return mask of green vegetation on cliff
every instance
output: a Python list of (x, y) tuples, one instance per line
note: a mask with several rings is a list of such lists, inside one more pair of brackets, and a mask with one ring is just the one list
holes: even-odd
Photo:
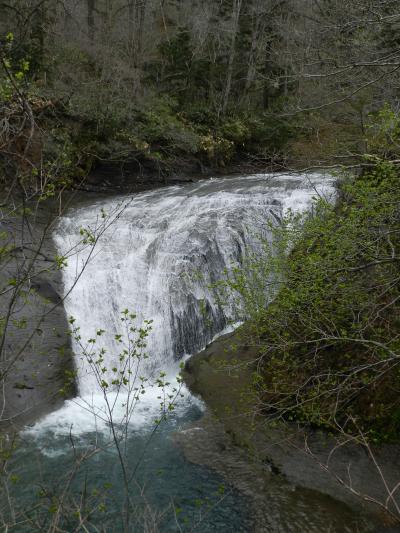
[[(265, 247), (265, 253), (251, 258), (245, 270), (237, 269), (224, 288), (238, 293), (245, 299), (245, 312), (250, 318), (244, 342), (258, 346), (258, 369), (254, 376), (258, 399), (257, 408), (273, 418), (296, 420), (309, 424), (352, 433), (361, 431), (375, 440), (388, 440), (400, 437), (399, 363), (400, 359), (400, 192), (398, 167), (382, 159), (358, 177), (345, 177), (338, 183), (338, 202), (334, 205), (322, 198), (317, 199), (313, 213), (302, 217), (289, 215), (281, 226), (274, 227), (275, 245)], [(277, 295), (271, 303), (266, 302), (266, 292), (271, 292), (271, 286)]]

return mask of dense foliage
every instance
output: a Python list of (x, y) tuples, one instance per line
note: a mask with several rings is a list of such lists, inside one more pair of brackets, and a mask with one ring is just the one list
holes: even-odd
[[(272, 248), (266, 245), (264, 254), (251, 258), (245, 271), (238, 269), (227, 285), (245, 297), (245, 313), (251, 317), (248, 342), (257, 343), (260, 348), (259, 370), (255, 376), (255, 383), (259, 393), (259, 408), (268, 415), (351, 432), (358, 430), (369, 433), (373, 439), (391, 439), (400, 436), (399, 364), (400, 358), (399, 330), (400, 228), (400, 199), (399, 174), (395, 165), (382, 161), (357, 178), (347, 177), (340, 182), (338, 204), (333, 204), (322, 197), (318, 200), (311, 216), (301, 217), (289, 215), (283, 226), (274, 228), (276, 244)], [(275, 299), (266, 306), (264, 294), (271, 293), (271, 285), (276, 294)], [(288, 257), (288, 247), (293, 248)]]
[(12, 182), (16, 174), (27, 184), (37, 181), (65, 187), (82, 180), (91, 170), (106, 164), (112, 166), (115, 174), (157, 172), (163, 175), (185, 171), (196, 172), (230, 166), (245, 161), (253, 166), (300, 167), (342, 163), (359, 164), (364, 148), (368, 116), (388, 102), (397, 113), (398, 52), (397, 47), (395, 2), (390, 0), (373, 5), (367, 0), (358, 0), (349, 5), (341, 0), (316, 2), (305, 0), (236, 0), (179, 2), (175, 0), (88, 0), (81, 2), (66, 0), (17, 0), (0, 4), (0, 113), (3, 117), (0, 129), (0, 158), (3, 182)]

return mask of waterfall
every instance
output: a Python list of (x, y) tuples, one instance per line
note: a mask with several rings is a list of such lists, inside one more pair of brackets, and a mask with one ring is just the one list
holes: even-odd
[[(247, 177), (204, 180), (198, 183), (171, 187), (135, 195), (130, 198), (117, 197), (70, 209), (60, 222), (53, 236), (60, 255), (68, 257), (63, 273), (66, 313), (76, 319), (82, 339), (90, 339), (100, 327), (105, 332), (100, 340), (106, 352), (106, 378), (111, 380), (110, 369), (118, 365), (118, 343), (114, 336), (121, 330), (120, 313), (125, 307), (136, 314), (138, 323), (146, 319), (153, 320), (152, 329), (147, 342), (148, 358), (142, 372), (149, 376), (161, 370), (175, 372), (179, 359), (201, 349), (235, 319), (234, 308), (217, 305), (210, 284), (220, 279), (224, 270), (241, 263), (247, 251), (257, 248), (259, 237), (270, 238), (267, 222), (272, 218), (280, 219), (288, 209), (303, 211), (309, 208), (316, 193), (325, 194), (332, 192), (332, 180), (320, 175), (307, 176), (289, 175), (259, 175)], [(81, 398), (96, 394), (96, 381), (86, 358), (81, 356), (76, 342), (73, 346), (78, 374), (78, 388)], [(95, 247), (81, 244), (82, 234), (93, 235), (103, 227), (103, 231)], [(102, 226), (102, 220), (113, 220), (108, 226)]]

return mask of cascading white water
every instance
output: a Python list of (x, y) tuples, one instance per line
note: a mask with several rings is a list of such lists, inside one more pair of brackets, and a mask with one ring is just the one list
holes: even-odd
[[(121, 331), (120, 312), (126, 308), (137, 314), (139, 323), (145, 319), (153, 319), (153, 329), (149, 337), (147, 351), (150, 356), (143, 371), (148, 375), (161, 370), (175, 372), (177, 360), (202, 348), (231, 321), (235, 319), (233, 308), (217, 306), (212, 290), (207, 285), (220, 279), (224, 270), (241, 263), (246, 251), (257, 246), (260, 235), (269, 238), (266, 222), (272, 218), (279, 219), (288, 209), (303, 211), (309, 208), (316, 193), (332, 194), (332, 179), (314, 174), (308, 176), (286, 175), (260, 175), (247, 177), (205, 180), (199, 183), (166, 188), (136, 195), (131, 198), (114, 198), (70, 210), (58, 226), (54, 237), (60, 256), (68, 256), (68, 264), (63, 273), (66, 313), (76, 319), (82, 339), (90, 339), (100, 327), (106, 332), (102, 337), (108, 374), (118, 363), (119, 347), (114, 335)], [(96, 394), (97, 384), (86, 358), (81, 358), (76, 342), (75, 349), (79, 394), (83, 397)], [(101, 236), (95, 247), (80, 245), (82, 227), (95, 235), (109, 217), (113, 221)]]

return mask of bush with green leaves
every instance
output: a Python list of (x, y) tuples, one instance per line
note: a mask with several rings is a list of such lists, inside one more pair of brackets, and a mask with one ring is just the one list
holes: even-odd
[(244, 300), (243, 315), (249, 318), (246, 342), (259, 345), (260, 357), (256, 378), (260, 410), (270, 417), (301, 421), (307, 424), (349, 431), (362, 430), (375, 440), (388, 440), (400, 437), (400, 400), (398, 392), (400, 353), (400, 203), (399, 174), (397, 166), (381, 160), (374, 169), (357, 178), (347, 177), (340, 182), (338, 205), (333, 205), (322, 198), (318, 199), (311, 214), (300, 216), (288, 215), (283, 224), (274, 226), (274, 245), (265, 244), (265, 253), (250, 258), (244, 269), (236, 269), (222, 288), (239, 295)]
[(376, 113), (370, 115), (366, 130), (366, 140), (369, 153), (376, 157), (391, 159), (398, 159), (400, 156), (400, 118), (399, 113), (394, 110), (390, 105), (386, 104), (383, 108)]

